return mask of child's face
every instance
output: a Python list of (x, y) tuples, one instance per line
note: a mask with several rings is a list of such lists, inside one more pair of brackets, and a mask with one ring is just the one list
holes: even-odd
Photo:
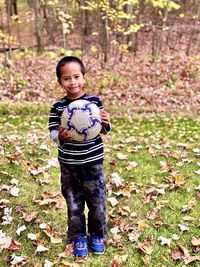
[(62, 67), (60, 72), (61, 74), (60, 80), (59, 82), (60, 86), (64, 89), (68, 97), (72, 99), (78, 98), (82, 96), (83, 94), (83, 86), (85, 82), (85, 79), (81, 71), (80, 65), (79, 64), (75, 62), (71, 62), (71, 63), (66, 64)]

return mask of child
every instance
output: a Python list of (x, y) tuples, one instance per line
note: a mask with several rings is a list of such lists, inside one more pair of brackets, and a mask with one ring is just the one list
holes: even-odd
[(73, 141), (68, 134), (66, 129), (61, 124), (61, 114), (68, 104), (77, 99), (82, 99), (90, 101), (94, 103), (99, 107), (102, 124), (102, 129), (101, 133), (105, 134), (111, 130), (110, 125), (110, 116), (103, 108), (102, 103), (98, 96), (86, 94), (83, 88), (85, 81), (85, 68), (81, 60), (76, 57), (70, 56), (66, 56), (59, 61), (56, 68), (56, 72), (59, 85), (65, 90), (65, 96), (52, 105), (49, 120), (49, 127), (51, 138), (58, 144), (58, 159), (60, 163), (61, 173), (61, 190), (67, 204), (68, 216), (68, 225), (67, 236), (68, 234), (67, 247), (73, 248), (74, 256), (85, 257), (88, 255), (88, 244), (84, 210), (86, 202), (88, 209), (88, 225), (89, 241), (90, 247), (93, 253), (100, 254), (104, 253), (105, 249), (103, 240), (107, 237), (106, 222), (106, 193), (104, 173), (103, 162), (103, 143), (100, 135), (90, 140), (81, 142)]

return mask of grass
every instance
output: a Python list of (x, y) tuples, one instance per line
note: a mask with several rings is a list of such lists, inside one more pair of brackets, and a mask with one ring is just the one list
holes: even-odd
[[(163, 266), (184, 266), (184, 258), (176, 261), (171, 258), (171, 251), (180, 251), (179, 243), (188, 251), (189, 255), (200, 256), (191, 242), (193, 237), (200, 238), (199, 231), (199, 199), (196, 194), (199, 183), (199, 176), (196, 172), (199, 168), (199, 150), (200, 124), (198, 118), (163, 116), (150, 115), (146, 116), (134, 114), (133, 118), (127, 119), (119, 115), (112, 118), (112, 131), (109, 136), (104, 136), (105, 148), (105, 168), (108, 187), (108, 197), (115, 197), (120, 203), (112, 208), (109, 201), (107, 206), (109, 238), (106, 253), (101, 256), (91, 255), (80, 265), (84, 267), (129, 266), (143, 266), (143, 257), (150, 259), (148, 266), (152, 267)], [(65, 249), (66, 213), (66, 207), (61, 195), (55, 200), (64, 206), (58, 209), (54, 204), (39, 205), (35, 200), (41, 200), (45, 193), (60, 192), (59, 168), (52, 167), (36, 175), (32, 175), (31, 171), (46, 165), (49, 159), (57, 158), (57, 149), (49, 137), (48, 128), (48, 107), (42, 107), (32, 104), (20, 105), (16, 104), (10, 105), (0, 104), (0, 111), (1, 119), (0, 126), (0, 141), (1, 153), (0, 166), (1, 200), (6, 199), (10, 201), (7, 205), (0, 202), (0, 222), (3, 222), (5, 208), (12, 208), (12, 220), (10, 224), (0, 226), (2, 231), (21, 244), (20, 249), (15, 251), (4, 249), (0, 257), (0, 266), (5, 267), (10, 265), (8, 256), (14, 253), (19, 256), (23, 255), (27, 257), (27, 262), (25, 266), (44, 266), (45, 259), (55, 263), (55, 266), (75, 266), (73, 256), (59, 260), (59, 254)], [(52, 229), (53, 236), (57, 231), (62, 236), (63, 242), (56, 244), (51, 242), (49, 238), (40, 227), (40, 223), (48, 223)], [(11, 196), (10, 191), (12, 178), (18, 179), (19, 197)], [(110, 187), (112, 174), (116, 173), (121, 177), (123, 185), (119, 187), (114, 186)], [(136, 230), (140, 230), (139, 239), (132, 243), (127, 237)], [(49, 252), (35, 253), (38, 242), (49, 248)], [(158, 240), (161, 235), (171, 240), (170, 246), (162, 246)], [(149, 240), (151, 249), (148, 255), (139, 248), (139, 244), (145, 245)], [(183, 178), (184, 182), (167, 182), (173, 174)], [(25, 215), (38, 211), (37, 217), (29, 222), (25, 220)], [(38, 234), (37, 242), (32, 241), (26, 237), (30, 233)], [(21, 225), (26, 225), (26, 230), (17, 235), (16, 231)], [(109, 231), (114, 227), (118, 227), (119, 233), (115, 236)], [(188, 231), (181, 232), (179, 224), (188, 226)], [(121, 266), (120, 260), (122, 255), (129, 255)], [(155, 210), (159, 209), (155, 217), (150, 217), (149, 213)], [(165, 194), (159, 194), (157, 189), (165, 189)], [(199, 266), (199, 261), (190, 263), (191, 266)], [(179, 240), (175, 240), (171, 237), (175, 234), (179, 235)], [(130, 162), (136, 162), (137, 166), (131, 167)], [(121, 159), (119, 152), (127, 158)], [(130, 185), (136, 189), (130, 192)], [(48, 199), (54, 199), (52, 195), (48, 195)], [(131, 217), (131, 213), (135, 212), (135, 216)], [(159, 228), (154, 226), (160, 222)], [(189, 207), (186, 211), (183, 207)], [(126, 185), (127, 190), (123, 191)]]

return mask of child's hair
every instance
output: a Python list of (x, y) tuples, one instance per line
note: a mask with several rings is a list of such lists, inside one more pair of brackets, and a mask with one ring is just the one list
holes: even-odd
[(61, 75), (61, 71), (60, 71), (62, 67), (66, 64), (74, 62), (78, 63), (80, 66), (81, 71), (84, 76), (86, 72), (86, 71), (85, 67), (82, 61), (78, 58), (74, 56), (66, 56), (62, 58), (58, 63), (56, 67), (56, 72), (57, 78), (60, 82)]

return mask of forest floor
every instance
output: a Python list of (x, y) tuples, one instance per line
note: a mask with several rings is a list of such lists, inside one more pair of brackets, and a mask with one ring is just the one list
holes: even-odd
[(105, 254), (98, 257), (91, 253), (83, 262), (64, 252), (66, 236), (66, 205), (60, 192), (59, 167), (57, 160), (57, 148), (50, 138), (48, 130), (48, 115), (51, 103), (63, 94), (56, 81), (55, 68), (58, 60), (64, 55), (58, 50), (57, 52), (49, 51), (38, 57), (31, 49), (23, 52), (14, 52), (12, 59), (7, 62), (7, 67), (3, 66), (3, 54), (0, 59), (0, 130), (0, 191), (1, 195), (0, 204), (0, 266), (55, 267), (112, 267), (131, 266), (138, 267), (145, 266), (154, 267), (185, 266), (189, 265), (197, 267), (200, 261), (199, 211), (200, 191), (199, 177), (200, 173), (200, 149), (199, 145), (200, 131), (200, 56), (191, 57), (166, 55), (153, 62), (147, 57), (124, 57), (121, 62), (111, 58), (107, 67), (102, 68), (100, 59), (96, 55), (84, 56), (83, 61), (87, 67), (86, 82), (86, 91), (100, 95), (107, 109), (111, 113), (112, 131), (108, 136), (103, 136), (105, 147), (105, 167), (107, 190), (108, 237)]
[[(123, 58), (123, 61), (117, 61), (112, 58), (105, 68), (102, 68), (100, 59), (94, 55), (87, 55), (82, 58), (88, 70), (86, 76), (87, 84), (85, 90), (89, 92), (97, 94), (101, 96), (106, 105), (118, 106), (122, 106), (122, 112), (124, 112), (124, 106), (127, 113), (135, 111), (144, 112), (142, 111), (168, 112), (182, 112), (190, 114), (199, 113), (200, 109), (200, 56), (194, 56), (188, 57), (181, 55), (166, 55), (152, 62), (148, 56), (136, 57), (128, 55)], [(63, 93), (58, 86), (55, 75), (55, 67), (57, 62), (63, 55), (60, 50), (46, 52), (41, 56), (37, 56), (33, 51), (27, 50), (24, 52), (14, 52), (12, 59), (8, 61), (9, 68), (6, 68), (1, 65), (1, 72), (0, 101), (17, 101), (24, 102), (29, 101), (37, 103), (43, 103), (50, 104)], [(4, 61), (3, 55), (1, 55), (0, 64)]]

